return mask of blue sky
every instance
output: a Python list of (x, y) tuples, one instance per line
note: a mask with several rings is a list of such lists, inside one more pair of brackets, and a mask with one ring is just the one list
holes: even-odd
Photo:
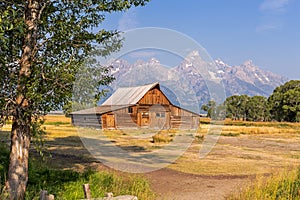
[(118, 29), (124, 31), (135, 28), (148, 27), (158, 27), (172, 29), (187, 35), (195, 40), (205, 48), (213, 59), (219, 58), (231, 65), (240, 65), (245, 61), (251, 59), (257, 65), (263, 69), (271, 71), (275, 73), (283, 75), (291, 79), (300, 79), (300, 0), (185, 0), (153, 0), (144, 7), (133, 8), (126, 12), (108, 15), (103, 27), (111, 29)]

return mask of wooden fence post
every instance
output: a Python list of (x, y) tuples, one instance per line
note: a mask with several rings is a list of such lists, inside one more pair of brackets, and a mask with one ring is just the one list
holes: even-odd
[(50, 194), (48, 196), (48, 191), (44, 190), (43, 189), (40, 193), (40, 200), (54, 200), (54, 195)]
[(89, 184), (85, 184), (83, 185), (84, 195), (86, 199), (91, 199), (92, 198)]
[(47, 200), (48, 192), (46, 190), (42, 190), (40, 193), (40, 200)]

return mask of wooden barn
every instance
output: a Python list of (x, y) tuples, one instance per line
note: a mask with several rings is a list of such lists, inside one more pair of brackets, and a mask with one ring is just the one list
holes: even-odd
[(174, 105), (171, 103), (161, 90), (159, 83), (154, 83), (146, 85), (134, 87), (119, 88), (100, 106), (93, 108), (78, 111), (71, 113), (72, 120), (72, 124), (76, 126), (90, 127), (106, 129), (133, 129), (138, 128), (161, 129), (198, 129), (200, 115)]

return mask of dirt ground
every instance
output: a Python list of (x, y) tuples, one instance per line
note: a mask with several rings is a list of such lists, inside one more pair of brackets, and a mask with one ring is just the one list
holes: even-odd
[(250, 176), (210, 176), (189, 174), (180, 172), (170, 169), (163, 169), (146, 174), (149, 179), (153, 189), (159, 196), (158, 199), (165, 200), (220, 200), (224, 199), (233, 192), (239, 190), (254, 178)]
[[(156, 200), (220, 200), (224, 199), (233, 192), (239, 191), (243, 187), (250, 183), (256, 176), (250, 175), (219, 175), (215, 176), (190, 174), (177, 171), (167, 168), (162, 169), (144, 174), (144, 177), (148, 179), (151, 185), (152, 190), (158, 195)], [(64, 159), (64, 163), (72, 163), (79, 168), (91, 167), (96, 168), (99, 170), (107, 170), (112, 171), (108, 167), (99, 162), (95, 161), (91, 162), (80, 157), (73, 155), (69, 155), (57, 153), (52, 153), (52, 162), (56, 162)]]

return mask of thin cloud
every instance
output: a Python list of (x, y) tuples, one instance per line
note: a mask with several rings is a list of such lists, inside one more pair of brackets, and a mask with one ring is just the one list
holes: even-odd
[(288, 5), (293, 0), (265, 0), (260, 4), (259, 9), (262, 13), (262, 17), (261, 24), (256, 27), (256, 32), (260, 33), (265, 32), (269, 32), (281, 29), (284, 25), (284, 23), (282, 17), (285, 13)]
[(131, 9), (129, 10), (123, 14), (123, 15), (120, 19), (118, 23), (118, 30), (124, 31), (130, 29), (136, 28), (138, 24), (137, 19), (136, 21), (137, 16), (136, 18), (136, 13), (134, 9)]
[(272, 31), (278, 29), (280, 29), (281, 25), (282, 24), (265, 24), (261, 25), (256, 28), (256, 32), (267, 32)]
[(289, 2), (289, 0), (264, 0), (260, 6), (261, 7), (259, 7), (261, 11), (266, 11), (281, 12), (285, 11), (285, 9)]

